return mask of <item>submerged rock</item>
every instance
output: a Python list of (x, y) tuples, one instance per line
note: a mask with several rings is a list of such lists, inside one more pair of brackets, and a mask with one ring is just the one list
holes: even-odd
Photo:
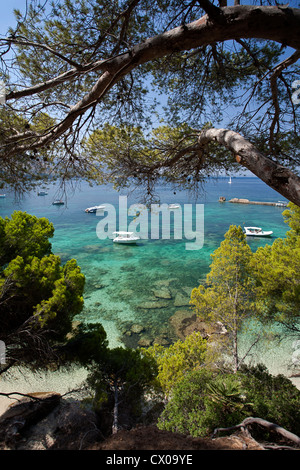
[(127, 288), (129, 289), (123, 289), (120, 291), (120, 295), (123, 296), (133, 296), (134, 294), (134, 290)]
[(137, 324), (133, 324), (135, 325), (132, 325), (131, 330), (130, 330), (132, 333), (139, 334), (145, 330), (145, 328), (141, 325)]
[(175, 307), (188, 306), (190, 301), (190, 298), (187, 296), (183, 294), (179, 293), (177, 293), (175, 297), (174, 305)]
[(169, 288), (165, 286), (163, 286), (161, 287), (153, 290), (153, 292), (154, 296), (158, 298), (169, 299), (173, 298), (171, 292)]
[(160, 335), (155, 337), (153, 341), (153, 344), (157, 344), (163, 346), (169, 346), (171, 342), (170, 341), (166, 335), (162, 334)]
[(138, 345), (141, 347), (147, 347), (151, 346), (152, 342), (153, 341), (149, 338), (147, 337), (143, 337), (138, 341)]
[(137, 306), (138, 308), (149, 309), (156, 309), (165, 308), (169, 306), (169, 302), (163, 301), (147, 301), (142, 303)]
[(108, 286), (105, 285), (103, 284), (95, 284), (94, 287), (96, 289), (102, 289)]
[(227, 333), (227, 330), (221, 322), (217, 322), (213, 324), (210, 324), (200, 319), (193, 311), (185, 310), (178, 310), (169, 320), (174, 332), (179, 339), (183, 340), (189, 335), (196, 331), (200, 333), (203, 338), (208, 338), (212, 335), (217, 334), (223, 335)]

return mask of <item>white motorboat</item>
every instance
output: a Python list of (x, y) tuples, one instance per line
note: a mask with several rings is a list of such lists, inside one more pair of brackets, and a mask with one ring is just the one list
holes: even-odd
[(278, 201), (276, 204), (277, 207), (286, 207), (287, 206), (287, 202), (283, 201)]
[(273, 233), (273, 231), (264, 231), (259, 227), (244, 227), (245, 233), (247, 236), (266, 237), (270, 237)]
[(44, 196), (48, 194), (46, 191), (39, 191), (38, 194), (38, 196)]
[(60, 200), (57, 200), (53, 201), (52, 205), (64, 205), (64, 201)]
[(113, 232), (114, 235), (117, 235), (113, 240), (114, 243), (127, 244), (133, 244), (137, 242), (137, 241), (141, 239), (133, 233), (135, 232), (130, 232), (121, 231), (117, 232)]
[(177, 204), (169, 204), (168, 207), (168, 209), (178, 209), (180, 206)]
[(85, 209), (85, 212), (88, 213), (96, 213), (98, 209), (99, 210), (104, 210), (105, 208), (105, 206), (101, 205), (97, 206), (93, 206)]
[(0, 198), (5, 198), (6, 196), (6, 194), (0, 194)]

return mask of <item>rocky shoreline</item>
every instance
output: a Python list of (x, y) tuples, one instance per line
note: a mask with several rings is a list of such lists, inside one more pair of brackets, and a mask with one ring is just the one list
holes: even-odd
[[(207, 338), (212, 334), (224, 334), (227, 332), (221, 324), (209, 325), (197, 317), (190, 307), (190, 298), (192, 287), (181, 287), (180, 290), (171, 286), (173, 280), (160, 280), (153, 283), (152, 293), (153, 295), (142, 302), (138, 303), (137, 308), (142, 312), (143, 323), (135, 322), (123, 322), (119, 326), (121, 333), (120, 339), (127, 347), (148, 347), (154, 344), (166, 346), (179, 339), (183, 340), (194, 331), (200, 332), (203, 338)], [(169, 310), (172, 306), (174, 313), (166, 319), (164, 317), (164, 308)], [(156, 321), (160, 314), (162, 319), (160, 324)], [(126, 291), (127, 296), (133, 293)], [(121, 295), (125, 293), (121, 290)]]

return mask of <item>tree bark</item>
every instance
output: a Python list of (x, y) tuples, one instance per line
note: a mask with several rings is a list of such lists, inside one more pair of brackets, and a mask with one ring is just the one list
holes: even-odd
[(262, 426), (270, 431), (274, 431), (290, 441), (294, 443), (300, 448), (300, 437), (283, 428), (278, 425), (258, 417), (249, 417), (244, 419), (241, 423), (235, 426), (228, 428), (219, 428), (215, 429), (213, 435), (215, 436), (218, 432), (235, 430), (237, 429), (246, 428), (250, 425), (255, 424)]
[(114, 383), (114, 402), (113, 415), (112, 434), (116, 434), (118, 432), (119, 428), (118, 424), (119, 420), (119, 398), (118, 387), (117, 383)]
[(200, 146), (204, 146), (213, 141), (223, 145), (235, 154), (236, 161), (249, 170), (268, 185), (290, 201), (300, 206), (300, 177), (287, 168), (269, 159), (256, 149), (256, 147), (236, 132), (225, 129), (220, 129), (212, 128), (204, 130), (200, 133), (198, 141)]

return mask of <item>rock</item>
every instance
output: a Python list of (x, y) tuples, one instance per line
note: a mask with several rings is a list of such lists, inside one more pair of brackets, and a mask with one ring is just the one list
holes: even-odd
[(177, 293), (175, 297), (174, 305), (175, 307), (188, 306), (190, 301), (190, 298), (181, 293)]
[(153, 283), (154, 285), (159, 287), (164, 286), (168, 287), (170, 284), (172, 282), (176, 280), (176, 278), (172, 279), (164, 279), (158, 280)]
[(131, 331), (132, 333), (139, 334), (144, 331), (144, 327), (143, 326), (138, 324), (134, 324), (133, 326), (132, 324)]
[(138, 308), (149, 309), (156, 309), (165, 308), (169, 306), (169, 303), (164, 301), (147, 301), (140, 304), (139, 303)]
[(151, 346), (152, 342), (151, 338), (143, 337), (138, 341), (138, 345), (141, 347), (147, 347)]
[(171, 343), (170, 342), (165, 336), (166, 335), (161, 335), (156, 337), (155, 337), (153, 341), (153, 344), (157, 344), (163, 346), (167, 346)]
[(59, 404), (61, 399), (61, 394), (54, 392), (47, 392), (43, 393), (32, 393), (25, 397), (15, 404), (12, 405), (0, 418), (0, 441), (1, 445), (8, 446), (13, 449), (22, 437), (22, 434), (31, 427), (51, 413)]
[(223, 335), (228, 333), (228, 332), (223, 324), (219, 321), (217, 321), (214, 325), (213, 335), (214, 334), (219, 334)]
[(171, 299), (172, 297), (172, 295), (169, 288), (165, 286), (163, 286), (161, 287), (153, 290), (154, 296), (158, 298), (167, 299)]
[(132, 296), (134, 295), (134, 291), (131, 289), (124, 289), (120, 291), (120, 295), (123, 296)]
[(83, 250), (89, 252), (98, 252), (99, 248), (99, 245), (87, 245), (83, 247)]
[(32, 393), (29, 395), (39, 399), (33, 401), (29, 398), (24, 398), (17, 404), (12, 405), (0, 418), (0, 449), (11, 450), (56, 450), (60, 449), (71, 450), (78, 450), (83, 449), (99, 438), (99, 431), (97, 428), (97, 416), (92, 410), (88, 409), (80, 402), (75, 400), (70, 402), (62, 399), (60, 394), (53, 392), (46, 393)]
[(92, 443), (98, 440), (101, 435), (97, 426), (98, 420), (95, 412), (85, 406), (79, 401), (73, 401), (71, 402), (62, 402), (61, 406), (48, 418), (53, 418), (53, 424), (55, 424), (48, 432), (48, 443), (50, 443), (49, 449), (54, 450), (83, 450)]
[(183, 288), (182, 286), (182, 290), (189, 296), (189, 298), (191, 297), (191, 293), (193, 289), (193, 287), (184, 286)]
[(178, 310), (169, 320), (174, 330), (174, 332), (179, 339), (184, 340), (187, 336), (191, 334), (195, 331), (201, 333), (202, 338), (208, 338), (215, 334), (226, 334), (227, 332), (224, 326), (221, 322), (217, 322), (211, 325), (205, 322), (198, 317), (193, 311), (185, 310)]
[(71, 339), (72, 338), (77, 334), (78, 328), (81, 324), (81, 322), (79, 321), (73, 321), (72, 324), (72, 328), (70, 332), (66, 334), (67, 339)]

